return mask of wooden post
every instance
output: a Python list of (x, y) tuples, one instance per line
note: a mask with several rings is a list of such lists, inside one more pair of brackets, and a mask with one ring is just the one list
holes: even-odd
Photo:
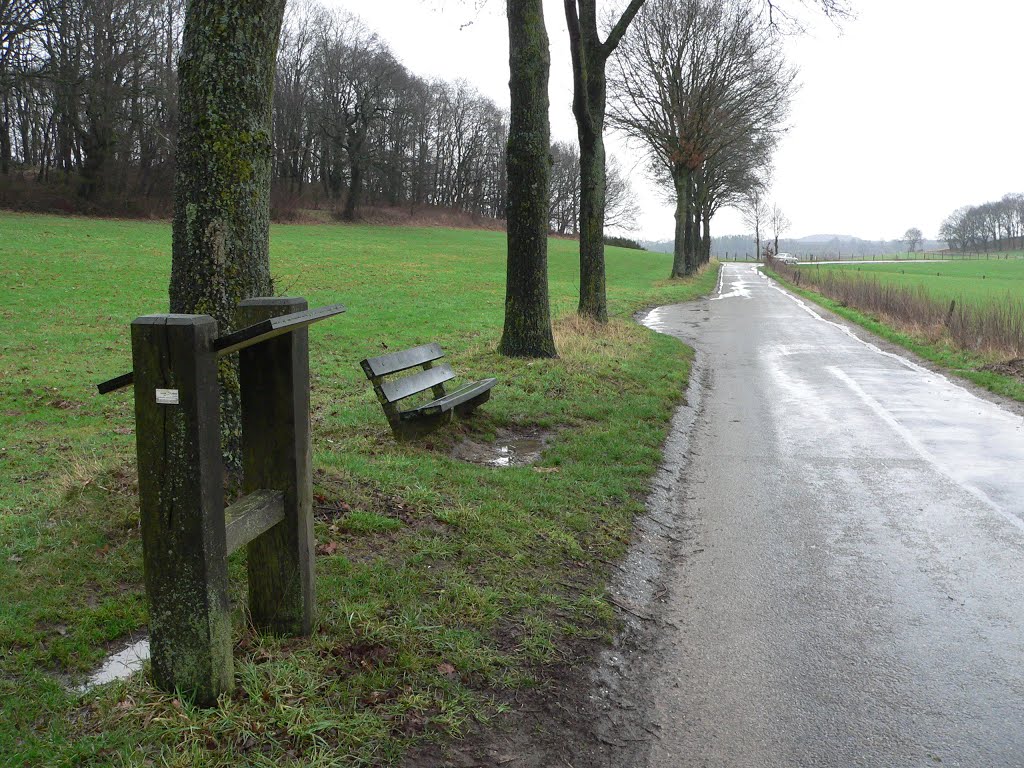
[[(304, 635), (310, 633), (314, 616), (314, 548), (311, 500), (312, 495), (309, 390), (308, 329), (300, 328), (239, 351), (242, 410), (243, 481), (246, 494), (265, 488), (283, 491), (284, 520), (248, 543), (249, 608), (255, 627), (278, 634)], [(237, 326), (246, 326), (280, 315), (307, 310), (307, 301), (299, 298), (258, 298), (246, 300), (239, 305)]]
[(217, 365), (212, 343), (217, 335), (217, 322), (209, 316), (153, 315), (137, 318), (132, 324), (137, 449), (144, 573), (149, 613), (150, 645), (155, 684), (166, 691), (180, 690), (201, 705), (214, 704), (219, 694), (230, 691), (233, 684), (231, 627), (228, 602), (222, 464), (219, 427)]

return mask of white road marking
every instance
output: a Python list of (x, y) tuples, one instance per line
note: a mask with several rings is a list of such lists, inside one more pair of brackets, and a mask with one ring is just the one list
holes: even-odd
[(991, 499), (984, 491), (961, 477), (954, 467), (949, 466), (935, 455), (907, 428), (903, 425), (877, 400), (868, 393), (852, 378), (836, 366), (829, 366), (827, 370), (849, 387), (852, 392), (880, 418), (888, 424), (914, 451), (944, 476), (946, 476), (1001, 515), (1020, 530), (1024, 531), (1024, 521), (1012, 513), (1005, 510)]

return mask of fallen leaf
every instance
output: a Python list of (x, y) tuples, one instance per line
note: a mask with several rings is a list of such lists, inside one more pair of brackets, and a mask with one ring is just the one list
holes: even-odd
[(437, 671), (441, 674), (447, 676), (451, 676), (455, 674), (456, 670), (454, 666), (448, 663), (443, 663), (437, 666)]
[(330, 556), (334, 554), (340, 547), (339, 543), (335, 541), (331, 541), (323, 545), (320, 545), (317, 549), (318, 554)]
[(560, 467), (536, 467), (536, 466), (532, 468), (535, 472), (545, 474), (556, 473), (560, 472)]

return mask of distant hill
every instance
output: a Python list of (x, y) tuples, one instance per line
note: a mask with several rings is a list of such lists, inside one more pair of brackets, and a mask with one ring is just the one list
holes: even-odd
[(809, 244), (818, 243), (829, 243), (833, 241), (844, 242), (850, 242), (861, 241), (861, 239), (853, 236), (843, 235), (821, 234), (811, 235), (796, 239), (796, 242)]
[(673, 253), (674, 244), (673, 241), (659, 241), (639, 240), (640, 243), (646, 250), (663, 253)]
[[(798, 238), (780, 238), (780, 251), (791, 253), (799, 257), (836, 258), (858, 258), (887, 255), (904, 252), (907, 248), (903, 240), (866, 240), (847, 235), (816, 234)], [(756, 249), (755, 238), (745, 235), (731, 235), (712, 239), (712, 255), (717, 257), (753, 259)], [(647, 250), (668, 253), (672, 253), (673, 241), (640, 241)], [(944, 250), (947, 246), (945, 242), (926, 240), (918, 249), (926, 251)], [(771, 240), (766, 238), (762, 240), (762, 247)]]

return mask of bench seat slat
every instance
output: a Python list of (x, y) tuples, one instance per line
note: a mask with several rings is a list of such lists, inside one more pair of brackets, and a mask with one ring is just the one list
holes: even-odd
[(389, 403), (393, 403), (447, 381), (455, 377), (449, 365), (443, 364), (436, 367), (391, 381), (382, 382), (379, 386), (379, 390)]
[(438, 343), (431, 343), (406, 350), (371, 358), (364, 359), (360, 364), (368, 378), (375, 378), (403, 371), (439, 359), (445, 355)]
[[(469, 383), (446, 395), (433, 401), (411, 409), (400, 411), (401, 420), (411, 420), (423, 416), (429, 416), (444, 413), (468, 401), (485, 395), (489, 397), (489, 392), (496, 382), (495, 377)], [(481, 402), (486, 398), (482, 397)]]

